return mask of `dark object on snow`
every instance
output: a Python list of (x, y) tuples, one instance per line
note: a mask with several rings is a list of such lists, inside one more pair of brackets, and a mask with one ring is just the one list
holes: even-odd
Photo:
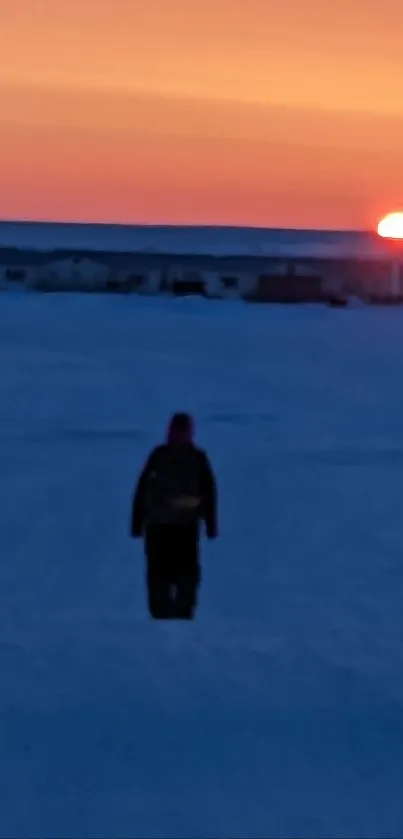
[(329, 295), (327, 302), (327, 306), (334, 308), (343, 308), (347, 307), (348, 303), (348, 299), (339, 295)]
[(155, 619), (192, 619), (197, 605), (197, 596), (201, 573), (199, 559), (199, 541), (197, 527), (193, 524), (188, 525), (150, 525), (145, 535), (145, 546), (147, 561), (147, 589), (149, 614)]
[(139, 477), (132, 501), (131, 522), (131, 535), (135, 538), (144, 537), (147, 561), (147, 582), (150, 614), (156, 618), (193, 618), (200, 575), (198, 555), (200, 532), (200, 523), (204, 521), (207, 537), (211, 539), (217, 537), (217, 497), (215, 477), (206, 453), (193, 443), (193, 420), (188, 414), (175, 414), (168, 427), (167, 442), (153, 449)]

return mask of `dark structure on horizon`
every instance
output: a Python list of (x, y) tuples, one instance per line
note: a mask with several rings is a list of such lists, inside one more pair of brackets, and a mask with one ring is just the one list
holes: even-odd
[(124, 227), (109, 225), (75, 225), (28, 223), (0, 223), (0, 276), (4, 289), (18, 284), (42, 291), (79, 290), (149, 294), (198, 295), (211, 298), (241, 298), (250, 302), (292, 303), (323, 302), (336, 306), (344, 306), (350, 296), (355, 296), (371, 303), (394, 303), (403, 301), (403, 251), (371, 233), (361, 232), (267, 230), (219, 228)]

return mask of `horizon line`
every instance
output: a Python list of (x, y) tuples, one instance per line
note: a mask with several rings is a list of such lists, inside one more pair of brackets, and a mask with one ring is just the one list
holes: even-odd
[(343, 234), (353, 233), (376, 234), (376, 229), (371, 227), (353, 228), (311, 227), (293, 227), (238, 224), (189, 223), (185, 222), (179, 224), (167, 222), (108, 221), (66, 219), (66, 220), (43, 218), (16, 217), (6, 218), (0, 217), (0, 224), (38, 224), (57, 225), (81, 227), (108, 227), (125, 228), (129, 227), (138, 228), (198, 229), (215, 230), (242, 230), (301, 232), (323, 232)]

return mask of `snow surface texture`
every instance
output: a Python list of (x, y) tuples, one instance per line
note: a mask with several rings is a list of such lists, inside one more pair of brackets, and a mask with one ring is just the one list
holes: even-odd
[[(2, 297), (0, 313), (0, 542), (0, 837), (275, 837), (401, 837), (403, 833), (403, 511), (403, 322), (400, 310), (256, 307), (237, 302), (12, 294)], [(131, 488), (149, 447), (160, 439), (170, 411), (188, 408), (196, 414), (199, 440), (209, 451), (219, 479), (221, 539), (203, 544), (204, 577), (199, 614), (194, 624), (149, 622), (144, 603), (142, 545), (127, 538)]]

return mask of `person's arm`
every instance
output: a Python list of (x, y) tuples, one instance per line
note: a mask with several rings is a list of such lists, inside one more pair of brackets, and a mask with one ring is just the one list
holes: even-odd
[(215, 476), (211, 465), (207, 456), (203, 451), (202, 458), (202, 476), (203, 498), (203, 516), (205, 523), (207, 537), (210, 539), (216, 538), (218, 534), (217, 517), (217, 485)]
[(139, 538), (142, 534), (144, 525), (145, 499), (146, 487), (151, 469), (152, 470), (155, 459), (155, 450), (153, 450), (149, 456), (140, 474), (136, 485), (134, 491), (132, 499), (131, 513), (130, 534), (132, 538)]

